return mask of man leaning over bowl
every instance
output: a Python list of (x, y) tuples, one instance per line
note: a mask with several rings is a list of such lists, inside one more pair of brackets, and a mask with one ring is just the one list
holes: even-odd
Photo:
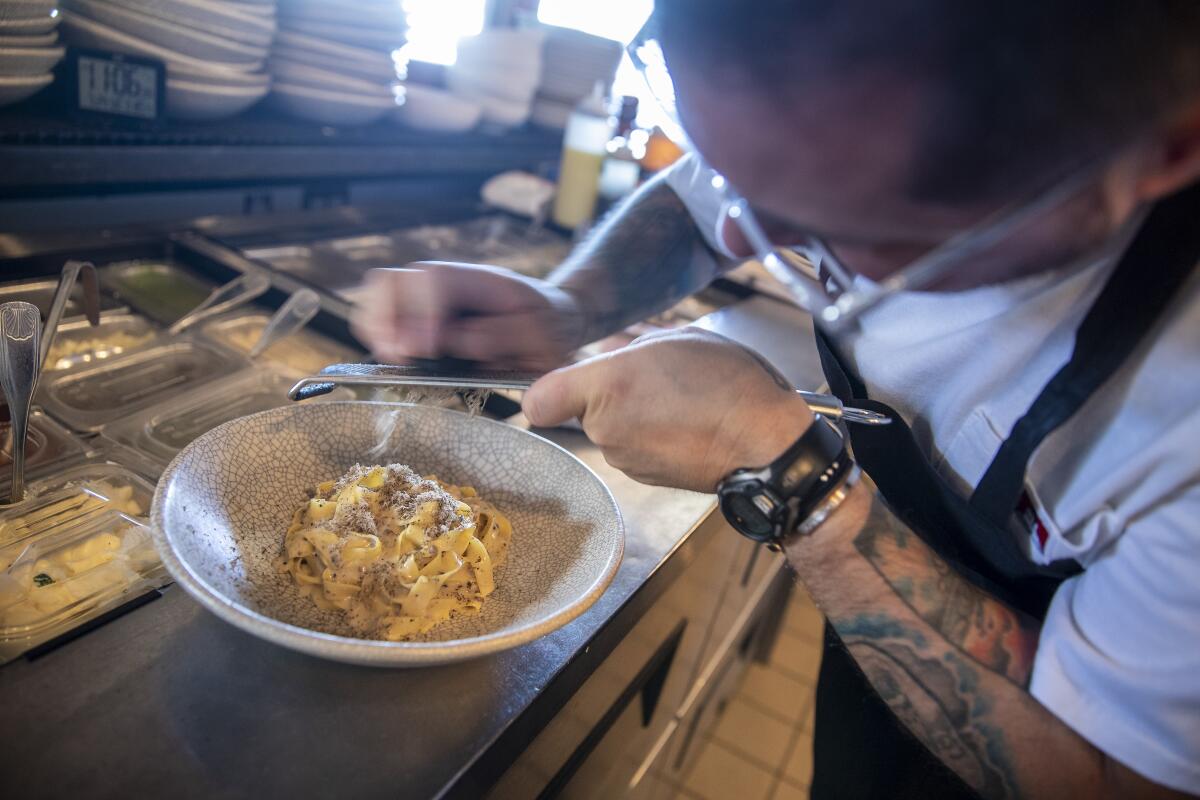
[[(610, 464), (642, 481), (710, 492), (720, 486), (723, 509), (739, 531), (778, 545), (831, 623), (818, 687), (813, 797), (1153, 797), (1200, 793), (1200, 283), (1193, 267), (1200, 258), (1200, 4), (1192, 0), (976, 3), (924, 0), (903, 4), (770, 0), (748, 7), (733, 0), (658, 0), (655, 22), (677, 92), (679, 114), (697, 153), (641, 187), (545, 282), (477, 265), (374, 272), (355, 330), (383, 361), (450, 355), (504, 366), (557, 367), (525, 394), (524, 411), (534, 425), (549, 426), (577, 417)], [(845, 399), (895, 415), (893, 426), (848, 426), (857, 471), (830, 430), (780, 378), (740, 346), (698, 329), (653, 336), (613, 353), (562, 368), (572, 350), (671, 305), (744, 257), (815, 240), (819, 236), (843, 292), (875, 298), (911, 279), (846, 325), (827, 325), (820, 344), (829, 385)], [(826, 322), (839, 311), (807, 300)]]

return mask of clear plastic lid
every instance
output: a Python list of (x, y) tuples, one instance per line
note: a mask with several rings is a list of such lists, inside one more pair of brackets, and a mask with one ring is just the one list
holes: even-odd
[(101, 285), (144, 314), (163, 324), (173, 323), (204, 301), (216, 285), (182, 268), (163, 261), (131, 261), (106, 266), (101, 272)]
[(146, 318), (137, 314), (123, 312), (103, 315), (99, 326), (91, 326), (86, 319), (60, 324), (45, 364), (43, 374), (72, 371), (103, 363), (107, 363), (120, 356), (160, 343), (162, 335), (159, 329)]
[[(314, 375), (327, 365), (358, 360), (361, 354), (322, 335), (306, 330), (302, 330), (276, 342), (259, 357), (281, 372), (296, 376)], [(257, 342), (270, 318), (267, 314), (249, 313), (213, 320), (203, 326), (202, 333), (219, 343), (247, 355)]]
[[(27, 478), (33, 479), (59, 464), (82, 459), (86, 451), (85, 446), (68, 431), (37, 409), (30, 413), (25, 449)], [(0, 496), (6, 497), (11, 480), (12, 451), (13, 441), (8, 406), (0, 401)]]
[(49, 527), (41, 536), (0, 547), (0, 661), (6, 661), (150, 589), (164, 585), (166, 576), (145, 523), (114, 510)]
[(61, 375), (44, 386), (43, 404), (47, 411), (79, 430), (94, 431), (113, 420), (234, 373), (249, 365), (245, 359), (229, 351), (194, 340), (186, 339), (135, 352), (108, 363)]
[[(192, 441), (208, 431), (233, 419), (289, 404), (287, 393), (293, 384), (291, 379), (269, 373), (247, 373), (211, 386), (204, 391), (158, 405), (142, 413), (106, 426), (102, 429), (102, 438), (146, 455), (164, 465)], [(354, 395), (347, 390), (341, 388), (323, 399), (353, 399)]]
[(136, 517), (143, 517), (148, 514), (154, 486), (139, 475), (121, 465), (102, 462), (91, 462), (68, 468), (55, 475), (32, 482), (23, 501), (15, 504), (0, 506), (0, 549), (25, 541), (39, 538), (59, 528), (115, 511)]

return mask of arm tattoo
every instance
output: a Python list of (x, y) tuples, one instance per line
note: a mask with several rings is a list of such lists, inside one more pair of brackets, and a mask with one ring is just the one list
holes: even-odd
[(662, 177), (649, 182), (596, 226), (595, 232), (573, 252), (570, 258), (549, 277), (551, 281), (574, 295), (588, 316), (587, 341), (593, 341), (667, 308), (711, 281), (719, 272), (717, 257), (706, 245), (694, 221), (680, 199)]
[(867, 521), (855, 540), (856, 548), (911, 609), (955, 646), (984, 667), (1023, 687), (1029, 680), (1040, 627), (1033, 619), (1004, 605), (967, 581), (940, 558), (889, 511), (881, 498), (876, 494)]
[(873, 686), (902, 723), (929, 748), (930, 752), (985, 797), (1012, 797), (1018, 794), (1014, 763), (1001, 727), (990, 723), (991, 699), (979, 688), (979, 673), (969, 660), (946, 648), (940, 654), (929, 646), (921, 632), (888, 616), (862, 614), (833, 622), (842, 640)]

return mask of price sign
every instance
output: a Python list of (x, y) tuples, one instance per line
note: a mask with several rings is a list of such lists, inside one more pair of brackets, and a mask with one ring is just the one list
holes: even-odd
[(163, 67), (157, 63), (115, 54), (91, 53), (79, 52), (76, 57), (74, 75), (77, 91), (77, 101), (79, 110), (150, 120), (157, 119), (162, 111), (163, 83)]

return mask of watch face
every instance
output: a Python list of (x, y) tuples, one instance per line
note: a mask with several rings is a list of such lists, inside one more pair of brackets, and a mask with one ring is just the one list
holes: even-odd
[(744, 490), (729, 492), (721, 497), (721, 508), (728, 521), (741, 533), (751, 538), (761, 541), (774, 539), (775, 527), (771, 519), (754, 501), (753, 489), (746, 487), (750, 492)]

